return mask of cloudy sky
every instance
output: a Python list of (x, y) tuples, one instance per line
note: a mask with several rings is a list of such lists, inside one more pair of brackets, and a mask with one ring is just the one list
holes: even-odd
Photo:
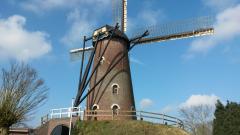
[[(170, 41), (145, 45), (134, 48), (130, 55), (133, 84), (137, 109), (167, 113), (177, 115), (177, 108), (181, 106), (187, 106), (203, 104), (213, 105), (218, 98), (224, 102), (227, 100), (240, 102), (239, 96), (240, 94), (240, 31), (240, 0), (187, 0), (183, 1), (175, 0), (128, 0), (128, 34), (134, 33), (134, 29), (143, 28), (153, 25), (157, 26), (158, 24), (185, 19), (211, 15), (214, 19), (215, 35), (206, 37)], [(91, 35), (94, 29), (106, 24), (112, 24), (112, 0), (5, 0), (1, 0), (0, 5), (0, 67), (7, 67), (10, 61), (23, 61), (31, 65), (39, 71), (39, 75), (45, 79), (47, 85), (50, 89), (48, 102), (37, 111), (36, 117), (27, 123), (34, 126), (39, 125), (40, 117), (45, 114), (48, 113), (50, 109), (71, 106), (71, 98), (75, 97), (79, 73), (80, 61), (74, 62), (70, 61), (69, 54), (70, 49), (82, 46), (82, 40), (84, 35)]]

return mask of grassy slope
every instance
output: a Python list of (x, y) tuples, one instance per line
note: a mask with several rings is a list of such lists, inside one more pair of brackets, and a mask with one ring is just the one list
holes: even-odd
[(168, 126), (163, 125), (153, 124), (148, 122), (138, 121), (83, 121), (78, 121), (73, 131), (73, 135), (190, 135), (184, 131), (180, 129)]

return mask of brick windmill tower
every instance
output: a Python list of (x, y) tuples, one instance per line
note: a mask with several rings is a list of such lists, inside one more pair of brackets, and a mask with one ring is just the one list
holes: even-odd
[[(129, 61), (128, 53), (137, 45), (141, 45), (153, 42), (159, 42), (178, 39), (208, 35), (213, 34), (214, 30), (211, 24), (211, 18), (207, 17), (202, 17), (194, 19), (166, 24), (139, 30), (134, 36), (130, 38), (125, 34), (127, 26), (127, 0), (113, 0), (113, 10), (115, 26), (106, 25), (94, 31), (92, 37), (84, 37), (83, 43), (83, 47), (79, 49), (70, 50), (71, 57), (74, 59), (81, 59), (80, 74), (79, 84), (74, 106), (79, 106), (86, 98), (86, 110), (100, 110), (118, 115), (125, 113), (128, 111), (135, 111), (135, 106)], [(136, 119), (129, 112), (130, 117), (119, 117), (119, 119)], [(112, 119), (111, 117), (95, 117), (95, 119), (101, 120)], [(92, 45), (87, 47), (85, 43), (92, 40)], [(88, 60), (85, 60), (87, 55)], [(104, 115), (108, 115), (103, 113), (102, 113)]]

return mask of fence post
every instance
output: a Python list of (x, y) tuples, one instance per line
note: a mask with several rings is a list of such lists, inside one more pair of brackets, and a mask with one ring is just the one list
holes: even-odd
[(77, 109), (78, 111), (74, 114), (76, 115), (77, 113), (77, 118), (78, 116), (81, 121), (81, 108), (79, 106)]
[(140, 118), (141, 122), (143, 119), (142, 115), (142, 111), (140, 111)]
[(165, 123), (164, 119), (164, 117), (165, 119), (164, 114), (162, 114), (163, 118), (162, 116), (163, 124), (165, 124), (164, 121)]
[(87, 119), (86, 113), (87, 109), (86, 107), (84, 108), (83, 109), (83, 120), (86, 119)]
[(68, 108), (67, 117), (70, 117), (70, 107)]
[(180, 128), (184, 129), (184, 123), (182, 121), (178, 120), (179, 122), (179, 124)]
[(60, 109), (60, 118), (62, 118), (62, 109)]
[(81, 107), (79, 107), (78, 110), (78, 114), (81, 119)]
[(83, 116), (82, 117), (84, 121), (86, 111), (84, 108), (83, 112)]
[(53, 110), (51, 110), (50, 118), (52, 119), (53, 117)]
[(114, 118), (113, 109), (112, 112), (112, 121)]
[(41, 125), (43, 125), (43, 117), (41, 117)]

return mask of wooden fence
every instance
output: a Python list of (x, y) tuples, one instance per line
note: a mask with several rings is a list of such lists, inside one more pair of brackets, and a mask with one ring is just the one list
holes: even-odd
[(81, 108), (80, 108), (74, 107), (76, 108), (65, 108), (55, 109), (51, 110), (50, 114), (47, 115), (41, 118), (41, 124), (45, 124), (47, 122), (52, 119), (59, 119), (66, 118), (70, 118), (70, 116), (75, 117), (79, 117), (80, 120), (95, 120), (100, 119), (98, 120), (104, 119), (119, 120), (126, 119), (139, 120), (152, 122), (154, 123), (168, 125), (177, 127), (182, 128), (184, 128), (183, 121), (175, 117), (170, 116), (165, 114), (149, 112), (145, 111), (129, 111), (119, 110), (114, 112), (113, 110), (81, 110)]

